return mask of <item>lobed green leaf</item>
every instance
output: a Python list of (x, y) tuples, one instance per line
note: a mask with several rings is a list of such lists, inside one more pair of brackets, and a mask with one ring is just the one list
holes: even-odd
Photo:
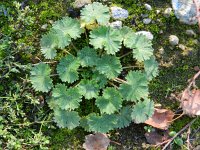
[(47, 64), (41, 63), (37, 65), (32, 68), (30, 74), (31, 72), (30, 80), (32, 84), (33, 87), (36, 91), (47, 92), (51, 89), (53, 85), (52, 80), (50, 77), (50, 73), (51, 71), (50, 67)]

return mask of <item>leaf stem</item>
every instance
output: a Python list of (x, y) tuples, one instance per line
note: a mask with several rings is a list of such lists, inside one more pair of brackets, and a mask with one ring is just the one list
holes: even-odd
[(110, 81), (108, 83), (117, 89), (119, 88), (115, 85), (115, 84)]
[(132, 51), (129, 52), (121, 56), (120, 55), (120, 59), (132, 53)]
[(71, 42), (72, 47), (74, 48), (77, 53), (79, 51), (77, 47), (72, 43), (74, 42)]
[(122, 83), (126, 83), (128, 82), (124, 80), (119, 78), (115, 78), (114, 81)]

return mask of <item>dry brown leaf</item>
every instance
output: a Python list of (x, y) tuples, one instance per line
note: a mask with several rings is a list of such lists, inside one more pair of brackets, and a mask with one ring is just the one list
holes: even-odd
[(110, 140), (107, 136), (106, 134), (98, 133), (94, 134), (92, 134), (85, 136), (85, 143), (83, 144), (83, 148), (87, 150), (107, 150), (107, 148), (110, 142)]
[(181, 102), (181, 106), (185, 114), (189, 115), (190, 116), (200, 115), (200, 91), (199, 89), (195, 90), (197, 89), (193, 89), (191, 92), (189, 89), (185, 89), (183, 93), (182, 94)]
[(166, 131), (165, 130), (162, 134), (157, 132), (158, 131), (153, 131), (149, 133), (145, 133), (145, 135), (146, 139), (149, 144), (158, 145), (167, 140), (170, 138), (168, 132)]
[(157, 128), (165, 130), (168, 129), (168, 128), (172, 121), (174, 116), (174, 114), (171, 110), (163, 109), (159, 109), (155, 108), (153, 116), (146, 121), (145, 122), (145, 123), (154, 127)]

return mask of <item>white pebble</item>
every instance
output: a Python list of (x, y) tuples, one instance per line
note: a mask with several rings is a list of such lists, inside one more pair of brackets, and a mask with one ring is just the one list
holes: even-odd
[(151, 5), (150, 5), (146, 3), (145, 5), (144, 3), (145, 8), (150, 11), (152, 10), (152, 9)]
[(196, 36), (196, 33), (192, 30), (186, 30), (186, 34), (190, 36)]
[(175, 35), (170, 35), (169, 38), (169, 43), (173, 46), (175, 46), (179, 44), (179, 38)]
[(166, 8), (164, 12), (164, 16), (167, 18), (170, 17), (170, 16), (172, 12), (172, 8)]
[(147, 24), (151, 23), (152, 19), (148, 18), (144, 18), (146, 19), (143, 19), (143, 23), (146, 24)]
[(110, 22), (110, 26), (114, 28), (121, 28), (122, 26), (122, 21), (116, 21), (111, 23)]
[(141, 34), (145, 36), (150, 40), (154, 40), (152, 39), (154, 38), (152, 33), (147, 31), (139, 31), (135, 33), (137, 34)]
[(123, 9), (119, 7), (111, 7), (111, 14), (114, 19), (126, 19), (128, 16), (129, 15), (127, 10)]

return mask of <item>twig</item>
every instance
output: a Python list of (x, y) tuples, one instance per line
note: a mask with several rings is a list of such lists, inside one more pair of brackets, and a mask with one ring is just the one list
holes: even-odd
[(110, 142), (121, 146), (121, 143), (116, 142), (114, 141), (110, 141)]
[(200, 71), (198, 72), (197, 72), (191, 80), (190, 83), (188, 87), (189, 90), (193, 84), (194, 85), (195, 85), (195, 81), (198, 77), (199, 75), (200, 77)]
[(194, 119), (190, 122), (183, 128), (171, 138), (167, 144), (162, 148), (162, 150), (166, 150), (167, 148), (173, 140), (185, 130), (189, 127), (195, 122), (197, 118)]
[(114, 81), (118, 81), (123, 83), (127, 83), (128, 82), (124, 80), (119, 78), (115, 78)]
[(177, 117), (171, 121), (169, 122), (174, 122), (176, 120), (180, 118), (184, 115), (186, 114), (183, 112), (181, 113), (183, 114), (181, 114)]
[(186, 140), (187, 144), (187, 149), (190, 150), (190, 146), (192, 149), (192, 146), (190, 142), (190, 134), (191, 132), (190, 125), (187, 132), (187, 142)]
[(121, 56), (120, 55), (120, 59), (132, 53), (132, 51), (129, 52)]

